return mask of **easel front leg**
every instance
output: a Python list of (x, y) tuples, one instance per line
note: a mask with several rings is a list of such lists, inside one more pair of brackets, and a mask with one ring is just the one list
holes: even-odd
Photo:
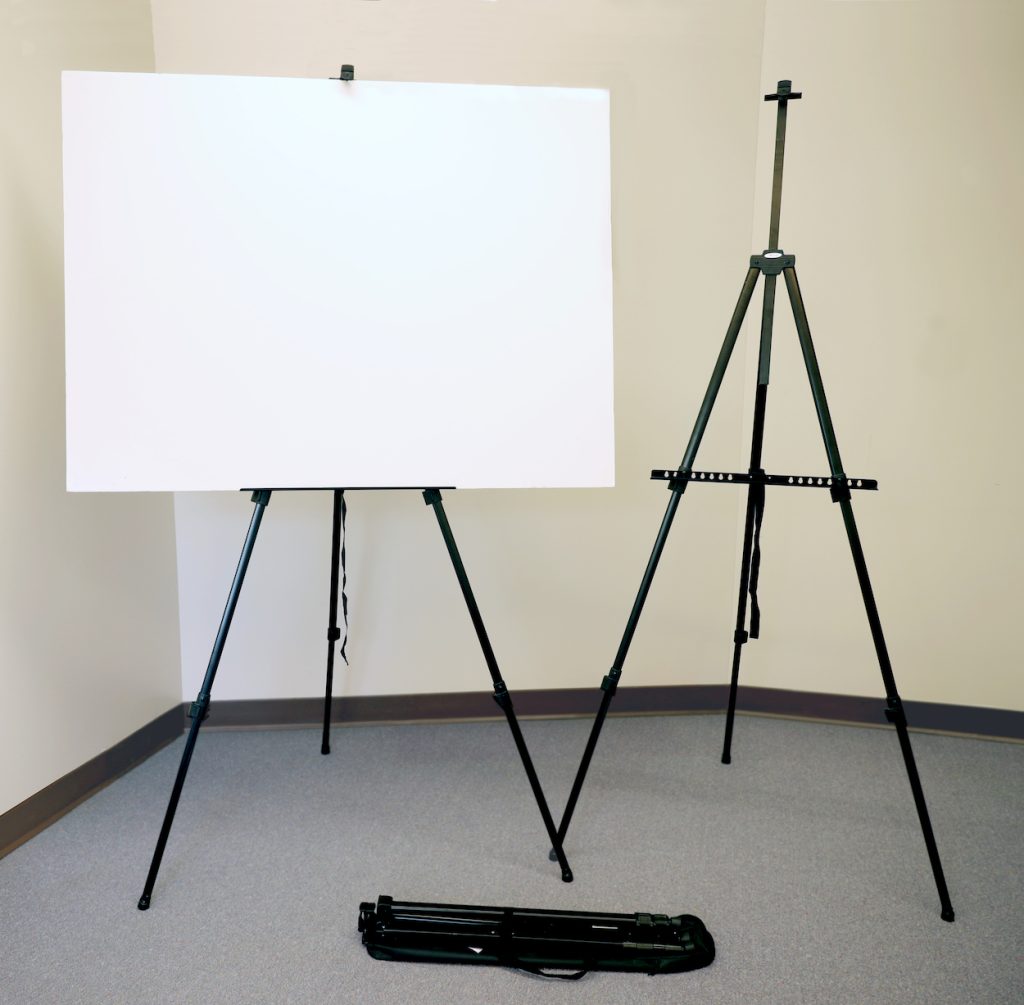
[(730, 679), (730, 686), (721, 760), (723, 764), (731, 764), (731, 745), (738, 691), (738, 681), (743, 647), (748, 640), (749, 634), (745, 627), (747, 611), (747, 599), (750, 582), (754, 528), (756, 516), (758, 493), (763, 497), (764, 487), (751, 483), (748, 488), (742, 553), (737, 617), (734, 635), (734, 648)]
[[(681, 481), (668, 484), (672, 493), (638, 591), (629, 615), (612, 667), (601, 683), (602, 697), (558, 830), (559, 842), (564, 841), (576, 806), (606, 717), (617, 687), (627, 655), (665, 546), (686, 482)], [(750, 267), (746, 275), (717, 360), (689, 439), (680, 468), (689, 472), (694, 463), (760, 273), (758, 268)]]
[[(639, 621), (686, 484), (674, 487), (636, 597), (612, 667), (601, 683), (602, 699), (597, 713), (561, 819), (557, 835), (559, 845), (564, 841), (588, 772), (604, 722), (617, 687), (631, 642)], [(557, 856), (554, 846), (548, 856), (553, 859)]]
[(843, 468), (796, 274), (794, 268), (787, 268), (784, 272), (797, 330), (819, 421), (832, 472), (833, 483), (831, 491), (833, 502), (839, 502), (886, 694), (886, 717), (895, 727), (940, 900), (941, 918), (951, 923), (955, 918), (908, 733), (907, 722), (894, 677), (852, 508), (851, 494)]
[(440, 491), (431, 489), (424, 492), (425, 503), (433, 508), (476, 632), (494, 687), (493, 697), (505, 715), (535, 798), (561, 870), (563, 882), (572, 882), (573, 876), (566, 858), (542, 789), (514, 711), (510, 695), (503, 680), (464, 566), (445, 513)]
[[(721, 763), (731, 764), (731, 745), (737, 700), (739, 674), (743, 647), (750, 638), (758, 638), (756, 595), (756, 581), (760, 559), (759, 537), (765, 497), (764, 472), (761, 465), (772, 343), (775, 294), (777, 275), (770, 271), (766, 274), (759, 349), (758, 380), (756, 390), (749, 473), (751, 479), (747, 495), (737, 615), (734, 633), (734, 648)], [(746, 631), (747, 597), (749, 591), (752, 607), (750, 632)], [(760, 263), (769, 261), (767, 253), (763, 258), (755, 255), (754, 261)], [(784, 136), (784, 117), (779, 122)], [(776, 252), (774, 261), (781, 256)]]
[(338, 619), (339, 573), (342, 545), (343, 522), (346, 505), (344, 499), (344, 489), (335, 489), (333, 493), (331, 569), (327, 660), (321, 754), (326, 755), (330, 753), (330, 719), (332, 700), (335, 645), (341, 637)]
[(216, 637), (204, 679), (196, 700), (190, 707), (191, 724), (180, 763), (141, 898), (138, 903), (139, 910), (149, 909), (152, 893), (195, 745), (199, 729), (207, 714), (213, 684), (262, 518), (271, 495), (270, 490), (257, 490), (252, 496), (255, 507)]
[(873, 640), (886, 692), (886, 718), (894, 725), (901, 750), (940, 900), (941, 918), (951, 923), (955, 916), (948, 891), (943, 870), (909, 736), (907, 722), (892, 670), (861, 544), (847, 488), (845, 498), (840, 497), (839, 501)]

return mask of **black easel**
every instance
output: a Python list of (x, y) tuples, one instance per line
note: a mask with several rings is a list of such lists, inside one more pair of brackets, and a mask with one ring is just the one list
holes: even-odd
[[(139, 910), (147, 910), (202, 721), (208, 716), (211, 690), (262, 518), (273, 490), (256, 490), (251, 497), (255, 507), (203, 682), (196, 700), (189, 708), (191, 722), (182, 756), (141, 898), (138, 903)], [(505, 715), (552, 845), (551, 857), (559, 862), (563, 882), (572, 882), (573, 876), (512, 705), (511, 697), (502, 678), (460, 555), (444, 510), (440, 489), (432, 488), (423, 491), (425, 503), (433, 508), (492, 679), (494, 699)], [(344, 489), (334, 488), (333, 492), (332, 547), (327, 666), (321, 754), (330, 754), (329, 738), (335, 646), (342, 634), (338, 625), (339, 567), (344, 568), (343, 538), (346, 509)], [(352, 64), (342, 64), (337, 81), (354, 81), (355, 73)], [(347, 609), (343, 582), (341, 596), (347, 624)]]
[[(903, 706), (897, 690), (851, 504), (851, 491), (877, 489), (876, 481), (846, 475), (841, 461), (795, 270), (795, 257), (778, 249), (787, 105), (802, 95), (791, 91), (791, 82), (784, 80), (764, 100), (778, 102), (770, 228), (768, 251), (751, 257), (749, 269), (679, 469), (653, 471), (651, 477), (667, 481), (671, 496), (612, 667), (601, 683), (602, 699), (557, 833), (560, 841), (564, 840), (636, 627), (683, 493), (691, 483), (740, 484), (748, 485), (731, 679), (722, 758), (723, 763), (729, 764), (742, 646), (760, 633), (757, 591), (760, 557), (760, 531), (767, 486), (826, 488), (840, 506), (886, 694), (885, 717), (895, 726), (940, 900), (942, 920), (953, 922), (954, 915), (911, 746)], [(760, 466), (769, 376), (776, 279), (784, 277), (830, 467), (828, 476), (768, 475)], [(763, 273), (765, 280), (750, 466), (746, 473), (693, 471), (697, 452), (758, 278)], [(752, 605), (747, 629), (747, 597)]]

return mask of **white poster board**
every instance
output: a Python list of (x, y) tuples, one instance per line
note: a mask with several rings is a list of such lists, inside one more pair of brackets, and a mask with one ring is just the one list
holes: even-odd
[(605, 486), (614, 482), (609, 132), (608, 92), (582, 89), (108, 73), (65, 72), (63, 86), (68, 489), (85, 491), (398, 486), (510, 487)]

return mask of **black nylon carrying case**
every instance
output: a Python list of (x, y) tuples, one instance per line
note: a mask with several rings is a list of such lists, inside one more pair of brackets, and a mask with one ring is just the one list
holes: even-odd
[(505, 966), (543, 974), (543, 969), (577, 969), (576, 978), (591, 970), (633, 971), (651, 974), (684, 972), (709, 965), (716, 956), (713, 938), (699, 919), (693, 915), (618, 914), (403, 902), (382, 895), (376, 903), (361, 903), (358, 927), (370, 956), (382, 960)]

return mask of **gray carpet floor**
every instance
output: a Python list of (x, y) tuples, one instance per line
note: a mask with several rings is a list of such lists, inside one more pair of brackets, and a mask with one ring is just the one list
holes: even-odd
[[(321, 756), (315, 731), (202, 732), (149, 912), (136, 906), (183, 743), (172, 744), (0, 861), (0, 999), (5, 1003), (603, 1002), (818, 1003), (1015, 1003), (1024, 1001), (1024, 745), (915, 734), (914, 743), (958, 920), (944, 923), (895, 738), (891, 731), (743, 716), (738, 719), (732, 766), (720, 765), (721, 715), (609, 719), (566, 846), (577, 881), (561, 884), (505, 723), (352, 727), (335, 730), (331, 757)], [(572, 985), (497, 968), (376, 962), (368, 957), (355, 930), (359, 903), (384, 893), (405, 900), (627, 912), (696, 913), (718, 943), (717, 960), (706, 970), (668, 977), (597, 972)], [(557, 815), (567, 794), (590, 723), (573, 720), (524, 722), (524, 730)]]

